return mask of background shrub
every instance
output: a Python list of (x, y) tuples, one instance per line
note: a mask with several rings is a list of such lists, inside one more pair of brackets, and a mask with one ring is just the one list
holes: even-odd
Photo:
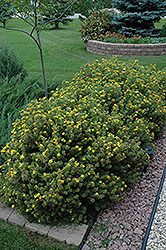
[(123, 196), (125, 188), (129, 184), (134, 182), (140, 175), (143, 168), (150, 162), (146, 151), (141, 148), (145, 145), (153, 145), (153, 139), (162, 129), (166, 117), (165, 94), (165, 84), (166, 76), (164, 71), (156, 72), (155, 67), (147, 67), (141, 66), (135, 61), (127, 64), (119, 61), (114, 56), (112, 59), (85, 65), (68, 86), (55, 91), (49, 100), (43, 99), (32, 101), (25, 110), (21, 111), (21, 118), (14, 123), (10, 142), (1, 151), (6, 161), (1, 167), (0, 181), (4, 184), (1, 193), (2, 201), (15, 207), (29, 219), (34, 218), (40, 222), (53, 223), (60, 218), (66, 218), (71, 220), (86, 221), (86, 213), (89, 207), (98, 210), (107, 206), (111, 200), (119, 199)]
[(166, 23), (162, 26), (162, 30), (161, 35), (162, 37), (166, 37)]
[(86, 42), (89, 40), (99, 40), (100, 34), (105, 34), (109, 29), (110, 31), (110, 11), (107, 9), (102, 10), (96, 9), (94, 9), (89, 12), (90, 14), (81, 24), (82, 27), (80, 31), (82, 40), (85, 42)]

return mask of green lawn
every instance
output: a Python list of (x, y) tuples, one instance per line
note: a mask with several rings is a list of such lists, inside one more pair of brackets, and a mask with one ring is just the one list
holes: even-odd
[[(69, 80), (69, 81), (73, 78), (74, 74), (80, 71), (80, 68), (88, 62), (92, 62), (97, 59), (101, 60), (103, 58), (110, 58), (109, 56), (105, 56), (92, 54), (86, 51), (86, 46), (81, 40), (79, 30), (81, 27), (81, 20), (75, 20), (68, 25), (70, 26), (60, 26), (63, 28), (58, 30), (42, 31), (41, 36), (42, 43), (44, 52), (44, 57), (46, 73), (46, 76), (48, 84), (58, 84), (65, 80)], [(25, 66), (32, 75), (41, 75), (41, 68), (38, 48), (32, 39), (25, 34), (19, 32), (0, 29), (0, 37), (8, 42), (13, 48), (20, 59), (25, 62)], [(161, 69), (166, 67), (166, 56), (159, 56), (157, 57), (131, 57), (120, 57), (119, 59), (123, 61), (134, 59), (138, 59), (141, 65), (156, 64), (157, 69)], [(13, 20), (9, 21), (8, 26), (13, 27), (23, 28), (28, 30), (29, 26), (22, 21), (18, 19)]]

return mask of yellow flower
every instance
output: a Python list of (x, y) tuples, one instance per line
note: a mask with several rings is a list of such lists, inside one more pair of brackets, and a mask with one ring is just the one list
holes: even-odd
[(76, 180), (77, 184), (79, 181), (77, 178)]
[(58, 153), (57, 156), (60, 157), (60, 153)]
[(81, 177), (83, 178), (84, 176), (82, 173)]
[(97, 191), (95, 195), (96, 195), (97, 197), (98, 193)]
[(33, 174), (35, 174), (36, 173), (33, 169)]

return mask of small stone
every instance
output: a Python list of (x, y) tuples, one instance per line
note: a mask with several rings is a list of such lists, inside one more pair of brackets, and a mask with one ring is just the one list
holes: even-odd
[(121, 234), (120, 237), (120, 239), (123, 239), (124, 234)]
[(141, 235), (143, 234), (143, 231), (138, 228), (136, 228), (134, 232), (135, 233)]
[(90, 247), (89, 246), (85, 244), (82, 248), (82, 250), (90, 250)]
[(125, 237), (123, 237), (123, 241), (126, 242), (129, 246), (130, 242), (130, 239), (129, 239)]
[(129, 230), (131, 230), (131, 225), (128, 223), (123, 223), (124, 227)]
[(119, 237), (119, 233), (115, 233), (112, 235), (112, 239), (120, 238)]
[(96, 238), (100, 237), (100, 234), (97, 232), (95, 232), (94, 235), (94, 237), (98, 237)]

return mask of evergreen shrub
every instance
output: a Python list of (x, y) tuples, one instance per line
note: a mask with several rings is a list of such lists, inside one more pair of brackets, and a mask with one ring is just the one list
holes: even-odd
[[(4, 146), (10, 139), (11, 132), (12, 128), (12, 122), (16, 120), (15, 119), (20, 117), (20, 113), (21, 109), (26, 108), (26, 105), (33, 99), (44, 96), (43, 91), (43, 85), (36, 79), (32, 78), (28, 76), (23, 79), (19, 76), (15, 76), (17, 77), (13, 77), (9, 82), (6, 78), (5, 80), (1, 79), (0, 80), (0, 139), (1, 137), (0, 144), (0, 151)], [(1, 156), (0, 157), (0, 164), (2, 164), (3, 160)]]
[(160, 19), (166, 15), (166, 1), (164, 0), (155, 0), (157, 1), (149, 0), (114, 0), (113, 3), (113, 7), (116, 8), (121, 11), (121, 15), (112, 15), (112, 18), (110, 23), (116, 33), (119, 33), (126, 36), (127, 37), (140, 36), (144, 37), (148, 36), (153, 37), (159, 37), (161, 34), (161, 29), (157, 28), (155, 28), (154, 24), (159, 21), (160, 21)]
[(14, 52), (14, 50), (5, 42), (0, 42), (0, 78), (4, 79), (8, 79), (9, 82), (12, 77), (15, 77), (19, 75), (23, 78), (28, 75), (28, 73), (24, 66), (25, 65), (21, 62), (19, 60)]
[[(28, 71), (25, 68), (23, 63), (18, 60), (17, 56), (12, 48), (5, 42), (1, 42), (0, 45), (0, 151), (10, 139), (10, 136), (12, 128), (12, 123), (16, 118), (20, 117), (19, 112), (21, 109), (25, 108), (28, 103), (33, 99), (45, 96), (44, 95), (43, 86), (39, 81), (38, 78), (33, 78), (28, 75)], [(4, 161), (3, 157), (0, 154), (0, 163), (1, 165)]]
[(166, 75), (164, 71), (156, 71), (155, 66), (147, 67), (141, 66), (135, 61), (126, 63), (119, 61), (114, 57), (109, 60), (96, 61), (91, 64), (86, 64), (79, 73), (75, 75), (71, 83), (64, 82), (69, 86), (55, 90), (49, 100), (45, 98), (32, 101), (21, 113), (21, 119), (16, 120), (13, 124), (11, 139), (1, 151), (6, 161), (1, 167), (0, 180), (3, 186), (1, 191), (2, 201), (16, 208), (30, 220), (35, 218), (39, 222), (53, 223), (60, 218), (65, 218), (69, 220), (82, 221), (86, 222), (86, 213), (89, 207), (98, 210), (107, 206), (111, 200), (121, 199), (128, 184), (132, 183), (139, 178), (143, 169), (149, 162), (148, 154), (141, 148), (147, 144), (153, 146), (154, 137), (162, 130), (166, 116), (165, 95), (165, 85)]
[(81, 27), (82, 27), (80, 31), (82, 40), (85, 42), (86, 42), (89, 40), (99, 40), (100, 34), (105, 34), (109, 29), (110, 31), (110, 11), (107, 9), (102, 10), (96, 9), (94, 9), (89, 12), (90, 13), (88, 17), (81, 23)]

